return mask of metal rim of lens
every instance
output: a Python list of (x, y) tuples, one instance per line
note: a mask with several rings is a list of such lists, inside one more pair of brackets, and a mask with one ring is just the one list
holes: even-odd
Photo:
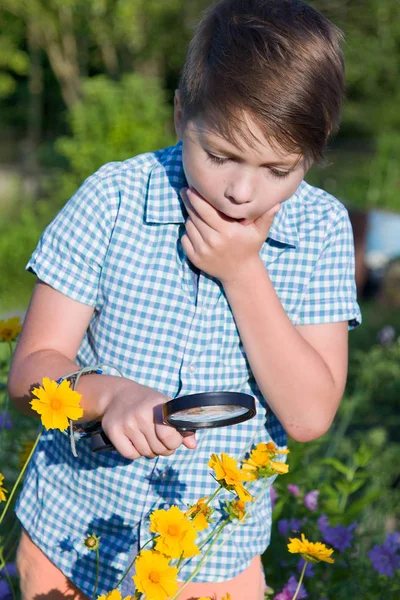
[[(167, 402), (163, 407), (164, 422), (178, 429), (196, 429), (220, 427), (241, 423), (251, 418), (256, 414), (255, 403), (253, 396), (239, 392), (208, 392), (181, 396)], [(181, 419), (174, 417), (175, 414), (192, 408), (197, 408), (211, 406), (221, 406), (226, 405), (236, 406), (246, 410), (241, 414), (212, 421), (212, 420), (193, 422), (188, 419)]]

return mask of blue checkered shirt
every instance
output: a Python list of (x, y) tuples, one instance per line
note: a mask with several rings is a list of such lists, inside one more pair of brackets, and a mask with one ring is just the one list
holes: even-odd
[[(180, 239), (185, 230), (185, 211), (178, 192), (186, 184), (179, 145), (151, 153), (147, 153), (129, 160), (107, 164), (86, 180), (46, 229), (27, 267), (46, 283), (72, 299), (96, 308), (76, 358), (80, 366), (107, 362), (118, 367), (125, 376), (171, 397), (202, 392), (223, 390), (250, 393), (256, 398), (257, 415), (245, 423), (223, 428), (197, 431), (197, 449), (192, 451), (182, 446), (171, 456), (129, 461), (116, 452), (92, 453), (89, 440), (83, 439), (77, 443), (78, 458), (73, 457), (67, 436), (57, 431), (44, 432), (30, 468), (17, 507), (17, 516), (34, 541), (55, 564), (87, 595), (92, 596), (95, 577), (95, 555), (82, 544), (87, 532), (101, 536), (99, 594), (112, 589), (138, 550), (150, 538), (148, 516), (154, 510), (176, 504), (183, 510), (217, 488), (207, 464), (211, 453), (226, 452), (240, 460), (258, 443), (272, 440), (282, 448), (286, 442), (285, 432), (263, 398), (251, 372), (227, 299), (219, 281), (192, 267), (183, 250)], [(350, 329), (361, 322), (354, 281), (354, 253), (352, 232), (346, 208), (330, 195), (303, 182), (293, 196), (281, 206), (260, 253), (283, 306), (294, 325), (348, 321)], [(197, 581), (219, 581), (236, 576), (248, 566), (254, 556), (265, 551), (270, 539), (271, 511), (269, 488), (272, 478), (253, 509), (250, 517), (232, 532), (235, 523), (225, 529), (226, 542), (195, 577)], [(184, 581), (197, 564), (197, 556), (186, 563), (179, 576)], [(216, 502), (215, 526), (222, 517), (222, 506)], [(257, 496), (264, 482), (254, 482), (250, 490)], [(128, 576), (123, 593), (133, 593), (132, 580)], [(233, 496), (223, 491), (221, 503)]]

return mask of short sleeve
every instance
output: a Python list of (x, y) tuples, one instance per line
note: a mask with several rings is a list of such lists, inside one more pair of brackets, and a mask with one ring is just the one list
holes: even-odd
[(361, 314), (357, 299), (357, 294), (355, 280), (355, 264), (353, 232), (347, 211), (343, 208), (340, 212), (340, 216), (335, 223), (331, 223), (320, 255), (310, 279), (308, 287), (303, 297), (298, 315), (297, 324), (320, 324), (332, 322), (348, 321), (350, 330), (361, 324)]
[(26, 267), (27, 270), (36, 274), (38, 278), (70, 298), (91, 306), (97, 306), (99, 282), (103, 265), (105, 260), (118, 210), (118, 195), (110, 177), (102, 178), (96, 173), (86, 180), (44, 231)]

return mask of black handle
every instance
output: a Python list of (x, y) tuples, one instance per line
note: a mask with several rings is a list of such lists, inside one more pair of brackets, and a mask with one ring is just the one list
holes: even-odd
[(99, 430), (91, 435), (91, 442), (92, 452), (107, 451), (111, 451), (116, 450), (114, 446), (108, 437), (103, 430)]

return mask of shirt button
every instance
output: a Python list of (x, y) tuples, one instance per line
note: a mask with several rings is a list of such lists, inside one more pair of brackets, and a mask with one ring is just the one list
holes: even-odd
[(192, 364), (188, 367), (188, 371), (190, 374), (194, 374), (196, 371), (196, 366)]

